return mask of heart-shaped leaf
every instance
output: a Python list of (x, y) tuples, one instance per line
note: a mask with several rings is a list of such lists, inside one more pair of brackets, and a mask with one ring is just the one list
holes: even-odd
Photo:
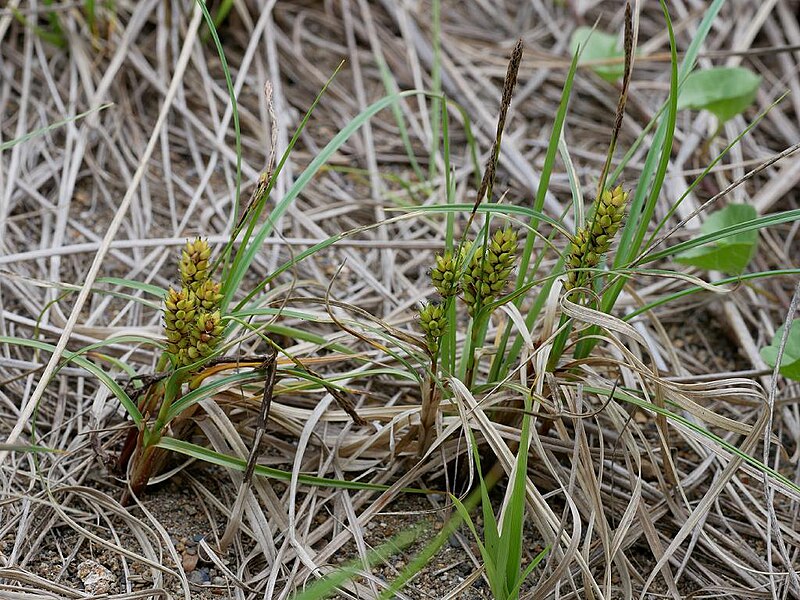
[[(715, 270), (734, 275), (742, 273), (756, 252), (758, 240), (758, 234), (757, 230), (753, 230), (727, 236), (713, 243), (693, 248), (677, 255), (674, 259), (678, 262), (710, 270)], [(732, 204), (722, 209), (709, 214), (700, 229), (703, 234), (709, 234), (739, 224), (756, 219), (758, 214), (753, 206), (742, 204)]]
[(573, 33), (571, 38), (570, 47), (573, 54), (577, 51), (578, 47), (582, 48), (579, 64), (584, 64), (594, 61), (620, 59), (618, 64), (600, 65), (591, 65), (592, 70), (602, 78), (613, 83), (622, 77), (624, 73), (624, 53), (620, 46), (618, 36), (598, 31), (590, 27), (579, 27)]
[[(800, 319), (797, 319), (792, 322), (782, 357), (779, 371), (786, 378), (800, 381)], [(785, 328), (782, 326), (776, 330), (770, 345), (761, 349), (760, 353), (765, 362), (771, 367), (775, 368), (779, 349)]]
[(741, 113), (752, 104), (762, 78), (748, 69), (740, 67), (719, 67), (709, 69), (694, 71), (686, 79), (680, 90), (678, 100), (678, 110), (685, 109), (707, 110), (715, 115), (722, 123)]

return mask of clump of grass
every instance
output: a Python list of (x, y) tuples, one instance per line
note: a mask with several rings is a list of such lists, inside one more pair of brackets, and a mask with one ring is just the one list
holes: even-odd
[[(502, 521), (495, 516), (489, 491), (495, 482), (493, 477), (488, 484), (482, 473), (478, 446), (473, 436), (471, 446), (479, 481), (481, 511), (483, 518), (483, 536), (479, 534), (468, 509), (456, 496), (451, 495), (451, 500), (477, 542), (493, 598), (497, 600), (519, 600), (522, 586), (532, 572), (548, 554), (549, 546), (539, 552), (527, 566), (523, 568), (523, 542), (526, 506), (526, 490), (528, 453), (530, 438), (530, 416), (527, 412), (523, 415), (516, 461), (504, 501)], [(525, 405), (530, 410), (530, 401)]]

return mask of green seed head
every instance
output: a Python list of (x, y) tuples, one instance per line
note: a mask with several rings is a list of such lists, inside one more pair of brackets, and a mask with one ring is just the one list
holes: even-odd
[(619, 186), (612, 190), (605, 190), (595, 202), (595, 208), (594, 213), (590, 221), (576, 233), (569, 246), (569, 254), (566, 262), (569, 269), (565, 286), (567, 290), (583, 286), (588, 282), (589, 274), (585, 271), (577, 271), (582, 268), (592, 268), (598, 265), (603, 255), (608, 252), (614, 237), (620, 228), (624, 217), (628, 194)]
[(490, 302), (502, 294), (515, 265), (518, 247), (518, 239), (516, 233), (510, 226), (495, 232), (489, 241), (488, 246), (479, 248), (473, 255), (463, 280), (463, 296), (469, 312), (472, 317), (480, 305)]
[(181, 358), (184, 365), (194, 362), (200, 358), (204, 358), (210, 356), (216, 347), (223, 332), (220, 310), (209, 313), (200, 313), (192, 325), (187, 345)]
[(197, 302), (196, 297), (190, 289), (182, 289), (178, 291), (170, 288), (165, 299), (164, 317), (165, 321), (165, 336), (167, 340), (167, 352), (176, 358), (180, 355), (182, 350), (188, 347), (192, 326), (197, 314)]
[(447, 331), (447, 319), (442, 305), (430, 303), (419, 310), (420, 327), (425, 334), (425, 338), (428, 345), (429, 350), (434, 354), (438, 352), (440, 341)]
[(438, 254), (435, 258), (435, 265), (431, 272), (432, 285), (443, 298), (453, 297), (457, 292), (457, 262), (452, 252), (448, 251), (443, 256)]
[(194, 241), (187, 241), (186, 245), (183, 250), (180, 263), (180, 272), (182, 285), (195, 291), (209, 278), (209, 261), (211, 254), (211, 250), (206, 240), (197, 237)]

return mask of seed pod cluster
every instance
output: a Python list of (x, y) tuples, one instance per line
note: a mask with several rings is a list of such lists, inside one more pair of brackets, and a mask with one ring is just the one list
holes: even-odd
[(590, 222), (577, 231), (570, 245), (567, 261), (567, 278), (565, 284), (567, 291), (586, 285), (590, 274), (584, 269), (591, 269), (598, 265), (602, 257), (610, 248), (614, 237), (618, 231), (624, 218), (628, 195), (620, 185), (612, 190), (605, 190), (595, 204), (595, 213)]
[(429, 349), (432, 354), (436, 354), (439, 349), (440, 340), (445, 334), (447, 330), (447, 320), (444, 308), (441, 304), (432, 303), (428, 303), (419, 311), (420, 327), (425, 334), (425, 338)]
[[(473, 242), (464, 242), (457, 253), (450, 251), (435, 257), (435, 264), (431, 271), (432, 285), (444, 301), (460, 294), (471, 316), (488, 303), (502, 295), (517, 260), (518, 240), (516, 233), (510, 226), (496, 231), (491, 237), (486, 246), (482, 244), (473, 251)], [(419, 310), (420, 324), (431, 352), (436, 353), (439, 348), (439, 342), (447, 329), (447, 317), (444, 304), (430, 303)]]
[(458, 262), (451, 250), (442, 255), (435, 256), (435, 265), (431, 272), (431, 277), (433, 286), (444, 299), (454, 296), (458, 291), (458, 283), (457, 279), (458, 273)]
[(221, 337), (223, 329), (219, 307), (222, 296), (219, 283), (210, 279), (209, 264), (211, 250), (206, 240), (199, 238), (187, 243), (182, 252), (179, 269), (182, 286), (180, 290), (170, 288), (165, 299), (164, 319), (168, 353), (174, 366), (179, 367), (186, 366), (212, 354)]
[(515, 265), (518, 246), (518, 240), (516, 232), (509, 226), (494, 233), (485, 248), (480, 247), (473, 255), (463, 277), (463, 297), (470, 314), (474, 316), (475, 311), (487, 303), (492, 301), (502, 294)]

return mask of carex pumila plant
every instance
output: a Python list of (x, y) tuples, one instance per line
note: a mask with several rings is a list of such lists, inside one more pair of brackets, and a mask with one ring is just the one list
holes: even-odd
[[(434, 423), (442, 393), (439, 376), (439, 358), (445, 333), (458, 325), (458, 306), (465, 310), (469, 322), (467, 340), (457, 373), (469, 388), (472, 384), (477, 364), (477, 353), (491, 315), (498, 306), (496, 301), (504, 295), (518, 256), (518, 235), (510, 225), (491, 232), (488, 218), (474, 241), (465, 237), (454, 247), (436, 255), (430, 274), (431, 284), (441, 298), (437, 301), (426, 304), (419, 310), (419, 325), (424, 334), (430, 360), (428, 375), (423, 382), (421, 416), (418, 438), (418, 451), (421, 456), (430, 445)], [(492, 196), (502, 136), (522, 56), (522, 43), (520, 39), (512, 52), (504, 84), (495, 140), (465, 230), (468, 234), (482, 201)]]
[(138, 390), (138, 409), (145, 418), (144, 427), (131, 430), (118, 460), (117, 469), (123, 472), (130, 465), (130, 483), (133, 494), (140, 492), (151, 476), (162, 466), (167, 451), (155, 447), (167, 428), (174, 437), (181, 437), (189, 425), (188, 418), (194, 410), (188, 410), (180, 414), (178, 418), (170, 418), (172, 407), (185, 391), (195, 389), (202, 383), (204, 370), (220, 345), (224, 330), (220, 305), (222, 298), (220, 281), (213, 279), (211, 265), (211, 249), (207, 241), (199, 237), (187, 242), (182, 250), (178, 267), (180, 287), (168, 289), (163, 300), (163, 314), (165, 343), (156, 367), (157, 375), (141, 380), (142, 385)]

